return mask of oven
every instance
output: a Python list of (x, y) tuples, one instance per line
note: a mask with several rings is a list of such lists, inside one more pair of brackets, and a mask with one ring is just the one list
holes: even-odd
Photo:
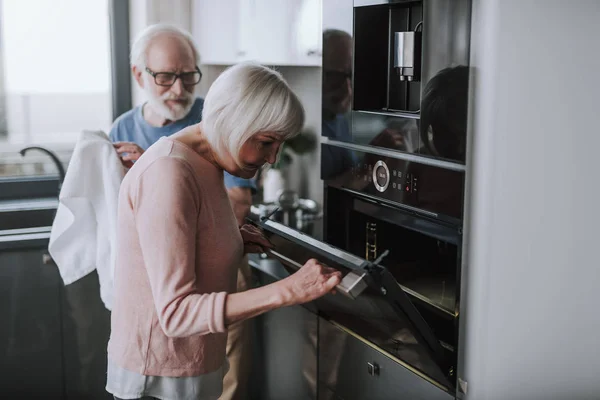
[(321, 175), (324, 187), (322, 232), (301, 232), (265, 218), (254, 220), (276, 246), (269, 256), (279, 261), (291, 274), (312, 257), (343, 272), (344, 277), (335, 295), (328, 295), (308, 305), (318, 316), (316, 393), (320, 399), (385, 399), (401, 397), (415, 399), (449, 399), (458, 395), (456, 374), (458, 357), (464, 208), (471, 4), (470, 0), (336, 0), (333, 7), (323, 9), (323, 57)]
[[(350, 156), (355, 162), (333, 179), (326, 180), (323, 236), (322, 240), (267, 219), (254, 222), (261, 226), (276, 247), (269, 255), (277, 259), (292, 273), (312, 257), (343, 272), (344, 277), (335, 294), (314, 302), (321, 318), (347, 330), (420, 378), (448, 393), (454, 393), (460, 309), (460, 279), (462, 240), (462, 209), (464, 186), (464, 168), (456, 164), (449, 170), (431, 160), (411, 161), (376, 152), (354, 151)], [(333, 369), (343, 368), (343, 350), (325, 339), (319, 341), (319, 355), (329, 352), (335, 353), (324, 359), (340, 359)], [(339, 377), (326, 384), (330, 390), (344, 390), (343, 375), (336, 371), (328, 375)]]

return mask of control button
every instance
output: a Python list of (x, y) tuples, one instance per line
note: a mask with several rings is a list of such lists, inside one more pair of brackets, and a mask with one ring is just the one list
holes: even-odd
[(397, 175), (397, 171), (395, 170), (391, 171), (393, 172), (393, 176), (396, 177)]
[(393, 189), (396, 189), (396, 183), (393, 183), (392, 185)]
[(381, 166), (377, 168), (376, 173), (376, 178), (377, 182), (380, 186), (384, 186), (389, 179), (389, 176), (387, 170), (382, 166)]
[(376, 189), (380, 192), (384, 192), (387, 188), (390, 182), (390, 176), (389, 169), (385, 163), (381, 160), (376, 163), (374, 167), (372, 176), (374, 185)]

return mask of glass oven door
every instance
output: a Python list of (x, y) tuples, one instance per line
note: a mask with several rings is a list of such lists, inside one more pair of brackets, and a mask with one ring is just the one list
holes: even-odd
[(275, 246), (270, 255), (278, 260), (293, 273), (311, 258), (315, 258), (326, 264), (343, 272), (344, 279), (337, 291), (343, 294), (329, 295), (315, 302), (320, 314), (349, 328), (401, 362), (407, 368), (449, 391), (453, 391), (455, 386), (453, 372), (456, 357), (452, 350), (444, 347), (389, 269), (383, 266), (385, 258), (380, 262), (372, 261), (335, 247), (279, 223), (268, 220), (252, 222), (260, 227)]

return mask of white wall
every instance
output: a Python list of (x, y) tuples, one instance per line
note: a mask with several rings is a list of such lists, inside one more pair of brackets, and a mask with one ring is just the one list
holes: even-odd
[(466, 310), (461, 319), (466, 324), (462, 339), (466, 353), (459, 373), (468, 383), (468, 398), (477, 400), (498, 399), (600, 399), (600, 313), (598, 309), (600, 287), (599, 218), (600, 194), (598, 174), (600, 69), (600, 2), (593, 0), (566, 1), (476, 0), (473, 59), (477, 69), (474, 109), (474, 140), (469, 205), (468, 273), (463, 284), (466, 289)]

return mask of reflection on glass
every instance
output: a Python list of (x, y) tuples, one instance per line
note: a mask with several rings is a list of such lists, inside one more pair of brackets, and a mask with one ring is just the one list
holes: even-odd
[(468, 91), (469, 68), (465, 66), (452, 67), (441, 71), (428, 82), (424, 90), (421, 111), (421, 133), (424, 146), (420, 152), (423, 154), (465, 162)]
[[(322, 135), (334, 140), (343, 141), (351, 141), (350, 127), (348, 119), (348, 113), (350, 109), (352, 97), (352, 38), (350, 34), (344, 31), (336, 29), (328, 29), (323, 32), (323, 67), (322, 90)], [(352, 166), (355, 162), (351, 151), (338, 148), (325, 148), (321, 156), (322, 168), (322, 178), (327, 179), (335, 177)]]

